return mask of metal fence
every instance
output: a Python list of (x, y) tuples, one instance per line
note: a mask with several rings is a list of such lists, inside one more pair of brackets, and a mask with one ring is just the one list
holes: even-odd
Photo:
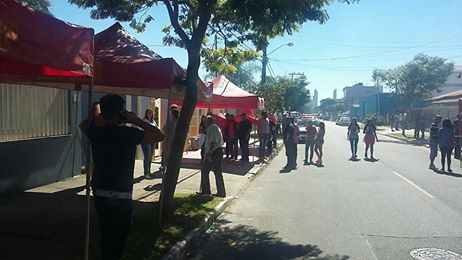
[(67, 90), (58, 89), (24, 85), (8, 84), (0, 84), (0, 141), (10, 141), (34, 138), (56, 136), (69, 134), (70, 130), (69, 121), (69, 95)]

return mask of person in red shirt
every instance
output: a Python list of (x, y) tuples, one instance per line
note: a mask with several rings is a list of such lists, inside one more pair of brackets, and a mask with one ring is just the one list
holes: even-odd
[(459, 160), (461, 159), (461, 155), (462, 127), (462, 115), (459, 114), (453, 124), (454, 134), (454, 141), (455, 145), (454, 158)]
[(237, 123), (234, 118), (234, 115), (230, 114), (227, 119), (225, 129), (226, 151), (226, 158), (229, 158), (228, 157), (232, 160), (237, 160), (238, 154), (237, 132)]

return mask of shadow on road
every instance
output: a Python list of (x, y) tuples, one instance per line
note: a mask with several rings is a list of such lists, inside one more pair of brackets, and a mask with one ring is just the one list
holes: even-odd
[[(344, 260), (349, 259), (349, 256), (331, 255), (322, 255), (323, 251), (316, 245), (309, 245), (291, 244), (284, 241), (278, 237), (278, 233), (273, 231), (261, 231), (246, 225), (229, 226), (223, 226), (209, 234), (208, 242), (205, 246), (193, 259), (307, 259), (330, 260)], [(224, 220), (220, 220), (218, 224), (222, 224)]]
[(462, 177), (462, 174), (459, 174), (454, 172), (450, 173), (452, 172), (448, 172), (440, 170), (434, 170), (435, 173), (445, 175), (454, 177), (458, 177), (458, 178)]
[[(223, 174), (230, 174), (243, 176), (243, 175), (247, 174), (254, 165), (252, 162), (234, 161), (223, 159), (222, 168)], [(201, 170), (201, 164), (200, 159), (192, 158), (183, 158), (182, 161), (181, 168), (196, 170)], [(159, 172), (156, 172), (156, 177), (158, 173)], [(157, 161), (155, 164), (159, 164)]]

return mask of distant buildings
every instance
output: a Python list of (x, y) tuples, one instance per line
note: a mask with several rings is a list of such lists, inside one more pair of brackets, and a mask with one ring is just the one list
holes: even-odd
[(435, 91), (432, 95), (433, 97), (445, 94), (451, 92), (455, 91), (462, 90), (462, 66), (455, 66), (455, 68), (453, 72), (448, 78), (448, 79), (445, 84), (441, 87), (439, 92)]
[(364, 83), (358, 83), (352, 86), (348, 86), (343, 89), (344, 95), (344, 99), (345, 109), (350, 110), (353, 105), (359, 105), (359, 101), (361, 98), (376, 94), (382, 93), (383, 91), (382, 89), (374, 86), (366, 86), (362, 84)]
[(314, 111), (318, 105), (318, 93), (317, 89), (315, 89), (313, 95), (311, 105), (312, 103), (312, 111)]
[(333, 98), (334, 100), (337, 99), (337, 89), (334, 89), (333, 94)]

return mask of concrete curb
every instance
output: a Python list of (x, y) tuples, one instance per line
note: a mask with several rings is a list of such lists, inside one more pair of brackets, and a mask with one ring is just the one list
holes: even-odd
[[(376, 134), (384, 136), (397, 140), (402, 141), (408, 144), (416, 145), (417, 144), (413, 144), (412, 141), (410, 141), (406, 139), (397, 137), (389, 134), (382, 133), (378, 133)], [(429, 148), (429, 145), (427, 144), (422, 144), (424, 145), (420, 145), (418, 146)]]
[(202, 234), (213, 224), (216, 219), (229, 205), (234, 198), (235, 197), (226, 197), (214, 210), (214, 211), (209, 213), (198, 227), (190, 231), (183, 240), (177, 243), (169, 251), (162, 259), (165, 260), (176, 260), (185, 259), (195, 240), (199, 239)]
[[(230, 206), (233, 201), (239, 197), (235, 196), (233, 197), (226, 197), (214, 210), (207, 215), (198, 227), (190, 231), (183, 240), (176, 243), (162, 259), (165, 260), (181, 260), (186, 259), (193, 246), (198, 244), (203, 234), (212, 226), (215, 221), (222, 213), (226, 208)], [(250, 174), (249, 181), (242, 186), (237, 193), (237, 195), (241, 194), (246, 187), (260, 174), (279, 153), (283, 146), (284, 145), (280, 144), (275, 151), (269, 158), (267, 163), (252, 167), (247, 174)]]

